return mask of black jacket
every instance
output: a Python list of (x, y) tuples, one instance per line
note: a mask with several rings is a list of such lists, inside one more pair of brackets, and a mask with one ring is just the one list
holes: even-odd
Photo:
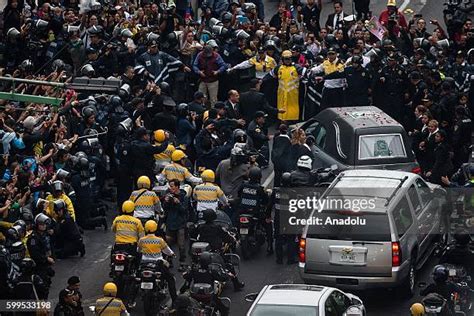
[(132, 141), (131, 146), (131, 151), (130, 155), (132, 165), (131, 168), (134, 175), (137, 176), (147, 175), (153, 177), (154, 161), (155, 163), (154, 155), (162, 152), (168, 147), (168, 142), (166, 141), (159, 146), (155, 146), (143, 140), (140, 139)]
[(255, 113), (258, 111), (262, 111), (268, 114), (272, 117), (276, 117), (278, 113), (277, 109), (269, 105), (266, 98), (264, 94), (254, 89), (250, 89), (252, 90), (245, 92), (241, 94), (240, 99), (240, 107), (239, 105), (240, 114), (246, 121), (247, 123), (251, 121), (255, 118)]

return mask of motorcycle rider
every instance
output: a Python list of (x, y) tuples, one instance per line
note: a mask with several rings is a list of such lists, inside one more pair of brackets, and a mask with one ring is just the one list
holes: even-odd
[(104, 285), (103, 290), (103, 297), (96, 300), (95, 307), (95, 315), (99, 316), (128, 316), (129, 314), (126, 309), (126, 308), (121, 299), (116, 297), (117, 293), (117, 287), (113, 282), (109, 282)]
[(424, 316), (425, 314), (425, 310), (424, 306), (420, 303), (414, 303), (410, 308), (411, 316)]
[(196, 208), (197, 212), (197, 217), (199, 220), (202, 216), (202, 212), (206, 209), (212, 209), (217, 210), (219, 201), (224, 207), (228, 206), (228, 202), (227, 198), (222, 190), (218, 185), (214, 184), (215, 179), (215, 175), (214, 171), (207, 169), (202, 172), (201, 177), (203, 183), (196, 186), (193, 191), (193, 197), (197, 204)]
[(169, 263), (163, 259), (162, 252), (171, 257), (175, 257), (175, 253), (170, 248), (164, 239), (155, 235), (158, 228), (157, 223), (153, 220), (148, 220), (145, 224), (145, 229), (146, 235), (139, 239), (137, 246), (138, 246), (138, 251), (141, 255), (141, 263), (152, 262), (158, 264), (163, 276), (167, 282), (171, 298), (174, 303), (177, 295), (175, 280), (173, 275), (169, 269)]
[(265, 228), (267, 243), (267, 254), (269, 255), (273, 254), (273, 237), (271, 215), (267, 208), (269, 200), (269, 197), (261, 184), (261, 179), (262, 175), (260, 167), (252, 167), (249, 171), (249, 180), (243, 183), (239, 190), (238, 196), (240, 201), (239, 210), (239, 214), (245, 213), (246, 214), (252, 214), (259, 219), (260, 224)]
[(123, 203), (122, 207), (122, 211), (123, 215), (120, 215), (115, 218), (112, 225), (112, 230), (115, 234), (115, 243), (112, 252), (120, 250), (125, 251), (132, 255), (136, 255), (136, 246), (138, 241), (144, 234), (144, 229), (141, 221), (133, 216), (135, 206), (134, 202), (128, 200)]
[(441, 258), (439, 263), (444, 265), (444, 263), (463, 266), (467, 271), (468, 275), (473, 275), (474, 269), (474, 256), (471, 252), (469, 247), (471, 240), (469, 233), (464, 229), (458, 229), (453, 236), (455, 242), (453, 246), (450, 246), (446, 252)]
[[(217, 253), (221, 252), (224, 246), (224, 243), (235, 243), (235, 238), (227, 231), (221, 226), (214, 222), (217, 217), (217, 215), (215, 211), (211, 209), (203, 210), (203, 220), (206, 222), (198, 227), (199, 241), (204, 242), (208, 242), (210, 246), (212, 251)], [(239, 281), (233, 270), (233, 266), (227, 264), (227, 268), (230, 272), (229, 276), (231, 277), (235, 291), (238, 291), (245, 286), (244, 282)]]
[[(165, 166), (171, 163), (171, 158), (172, 154), (176, 149), (173, 144), (169, 143), (167, 147), (162, 153), (157, 154), (156, 153), (154, 157), (155, 159), (155, 173), (157, 174), (161, 172)], [(154, 132), (154, 138), (155, 142), (154, 145), (156, 146), (160, 146), (166, 139), (166, 135), (164, 130), (160, 129)]]
[(55, 261), (52, 256), (51, 249), (51, 245), (47, 230), (48, 227), (51, 223), (51, 219), (44, 214), (41, 213), (36, 216), (34, 222), (35, 224), (35, 228), (29, 237), (27, 242), (27, 246), (31, 259), (33, 259), (36, 264), (36, 273), (40, 276), (44, 283), (47, 290), (45, 290), (40, 299), (47, 299), (49, 292), (49, 288), (51, 284), (51, 277), (53, 277), (55, 273), (51, 266), (55, 263)]
[(311, 172), (312, 168), (312, 164), (313, 160), (307, 155), (303, 155), (298, 159), (297, 164), (297, 169), (291, 172), (291, 182), (292, 186), (311, 186), (315, 184), (317, 180), (316, 175)]
[(54, 211), (54, 203), (50, 203), (59, 200), (63, 200), (72, 219), (75, 221), (75, 212), (74, 207), (71, 200), (70, 199), (64, 192), (64, 185), (62, 181), (57, 180), (52, 183), (52, 187), (53, 193), (48, 195), (45, 199), (50, 202), (48, 206), (47, 213), (47, 215), (56, 220), (58, 219), (57, 216)]
[(201, 183), (201, 179), (192, 175), (190, 171), (184, 166), (184, 159), (187, 158), (186, 154), (181, 150), (176, 150), (171, 154), (172, 162), (165, 167), (162, 172), (158, 177), (158, 182), (162, 183), (166, 180), (177, 179), (179, 180), (182, 185), (186, 181), (195, 184)]
[(82, 258), (85, 254), (85, 248), (82, 237), (76, 224), (72, 219), (70, 215), (67, 211), (65, 202), (62, 200), (57, 200), (53, 202), (54, 211), (57, 217), (57, 222), (55, 236), (56, 234), (56, 246), (59, 246), (60, 249), (57, 254), (57, 258), (64, 258), (75, 255), (79, 252)]
[(162, 212), (160, 201), (156, 193), (150, 190), (151, 184), (150, 179), (146, 176), (140, 176), (137, 181), (137, 186), (138, 190), (133, 191), (129, 199), (130, 200), (135, 203), (135, 208), (133, 216), (137, 218), (141, 221), (143, 226), (148, 220), (153, 220), (157, 219)]

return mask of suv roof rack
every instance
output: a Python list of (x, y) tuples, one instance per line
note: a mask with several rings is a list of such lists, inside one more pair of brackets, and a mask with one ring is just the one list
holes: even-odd
[(325, 287), (315, 285), (297, 284), (280, 284), (276, 285), (272, 285), (269, 290), (284, 290), (291, 289), (298, 290), (315, 291), (319, 292), (323, 290), (324, 288)]
[(406, 176), (401, 179), (400, 178), (400, 183), (398, 185), (389, 197), (388, 197), (386, 202), (384, 206), (388, 206), (388, 205), (393, 198), (402, 186), (405, 181), (410, 177)]

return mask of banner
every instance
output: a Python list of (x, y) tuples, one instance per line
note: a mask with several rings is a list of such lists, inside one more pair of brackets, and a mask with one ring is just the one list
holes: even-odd
[(385, 32), (385, 28), (380, 24), (377, 17), (375, 16), (373, 16), (369, 22), (366, 25), (367, 30), (376, 37), (380, 40), (382, 40)]

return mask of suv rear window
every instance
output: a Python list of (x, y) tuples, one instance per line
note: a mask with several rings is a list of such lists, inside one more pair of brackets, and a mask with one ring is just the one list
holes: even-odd
[(400, 134), (381, 134), (377, 135), (363, 135), (359, 137), (359, 150), (358, 159), (361, 160), (373, 159), (390, 158), (403, 158), (407, 157), (402, 137)]
[[(384, 213), (356, 212), (340, 211), (323, 211), (320, 213), (314, 213), (313, 216), (321, 219), (322, 225), (310, 225), (308, 229), (307, 238), (336, 240), (348, 240), (379, 241), (391, 241), (390, 229), (388, 215)], [(334, 225), (334, 222), (340, 220), (347, 220), (358, 221), (360, 223), (364, 220), (366, 224), (352, 224)]]

